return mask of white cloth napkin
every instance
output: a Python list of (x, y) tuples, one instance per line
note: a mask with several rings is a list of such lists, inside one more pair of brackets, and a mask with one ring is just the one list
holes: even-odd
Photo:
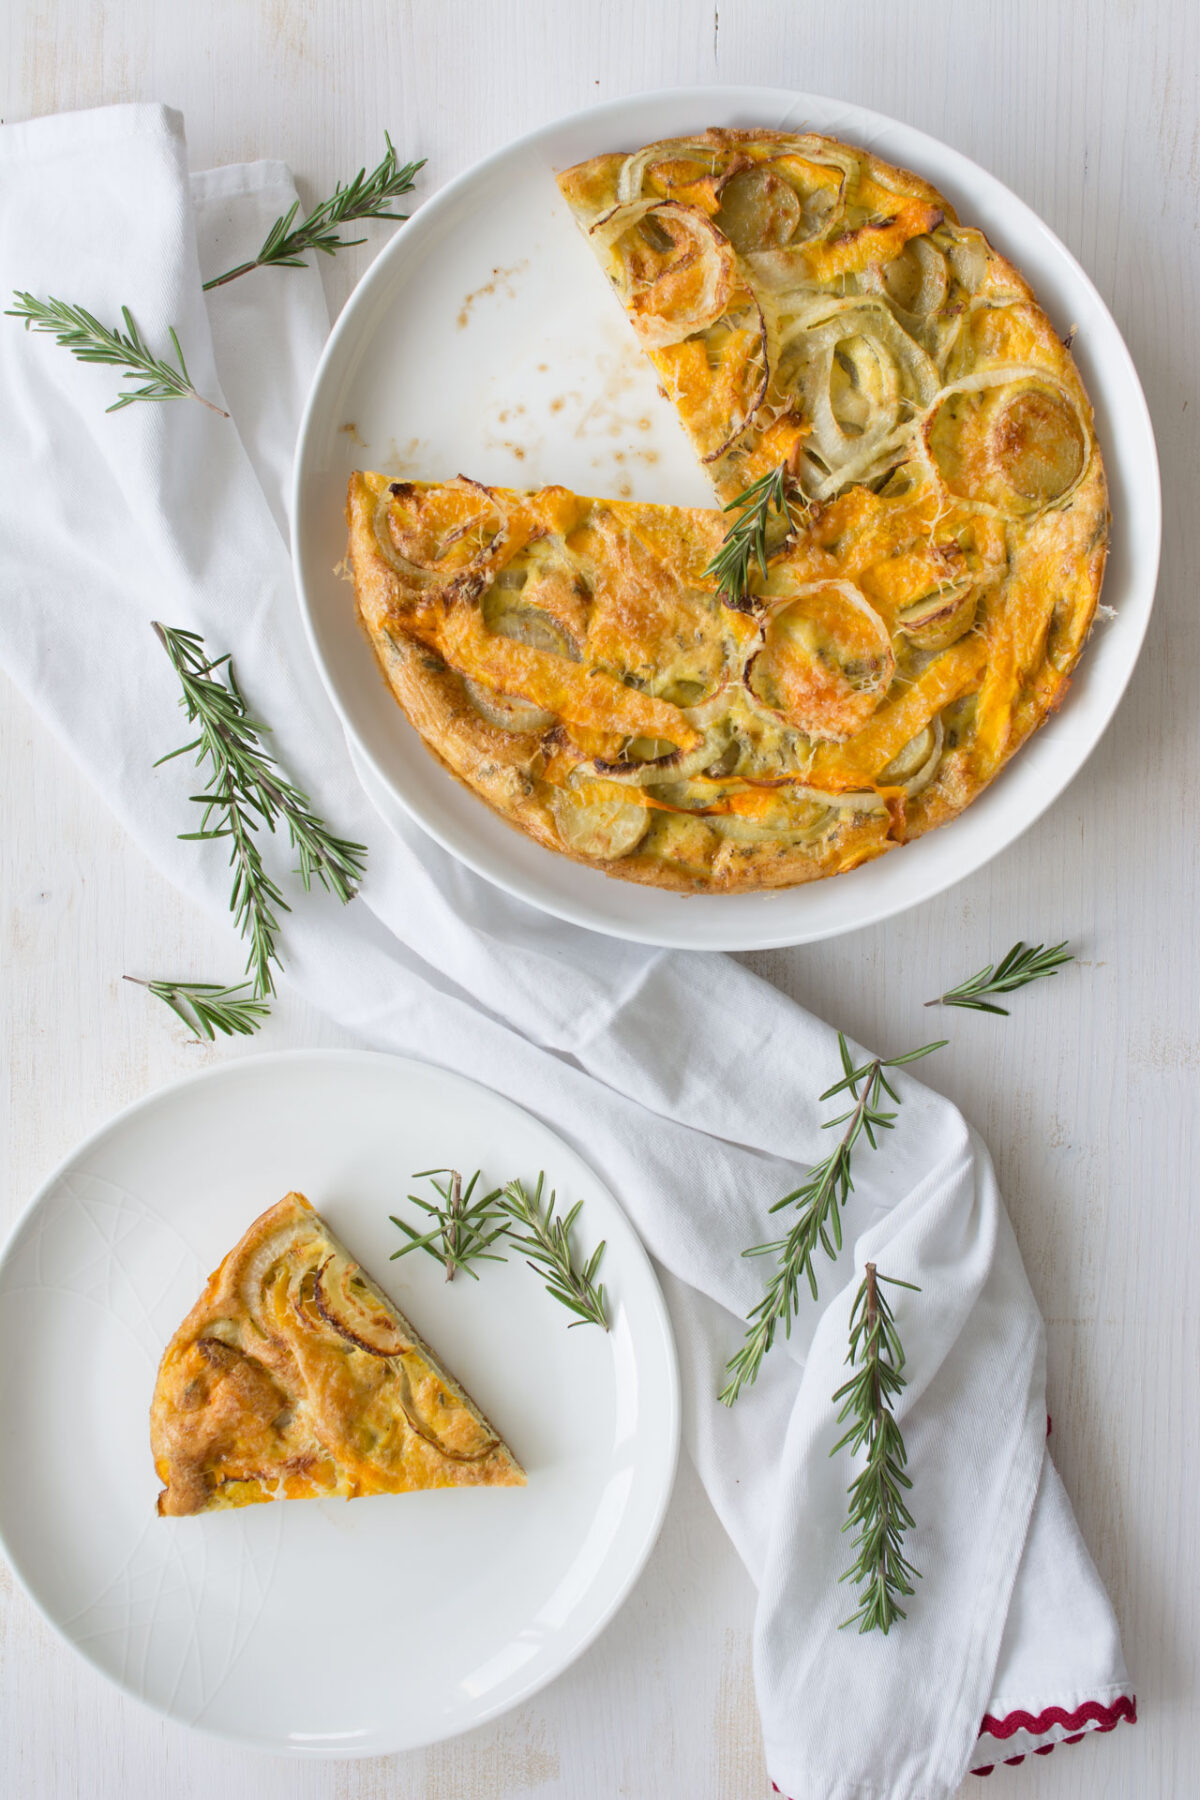
[[(857, 1161), (841, 1259), (820, 1270), (821, 1294), (732, 1411), (713, 1398), (764, 1274), (738, 1252), (768, 1233), (768, 1210), (830, 1146), (814, 1096), (838, 1074), (836, 1035), (729, 958), (660, 953), (590, 935), (540, 915), (477, 880), (416, 831), (396, 839), (367, 806), (300, 630), (285, 539), (287, 477), (300, 408), (329, 321), (316, 271), (260, 271), (204, 296), (200, 280), (251, 254), (295, 193), (285, 167), (267, 162), (189, 177), (181, 118), (159, 106), (126, 106), (0, 128), (0, 287), (75, 300), (109, 323), (126, 303), (154, 346), (175, 326), (199, 392), (229, 407), (231, 420), (184, 400), (105, 414), (119, 379), (0, 319), (2, 587), (0, 654), (156, 866), (223, 915), (229, 882), (219, 846), (177, 842), (195, 779), (181, 760), (154, 771), (153, 758), (182, 737), (175, 679), (148, 627), (152, 617), (199, 630), (214, 651), (232, 649), (252, 708), (275, 726), (277, 754), (339, 831), (370, 844), (369, 878), (355, 904), (300, 897), (283, 930), (288, 979), (368, 1045), (425, 1056), (483, 1080), (547, 1119), (606, 1174), (658, 1261), (679, 1341), (688, 1443), (712, 1501), (759, 1589), (755, 1668), (770, 1773), (791, 1800), (950, 1795), (967, 1770), (1135, 1715), (1113, 1617), (1045, 1448), (1044, 1333), (985, 1149), (947, 1102), (903, 1075), (900, 1127)], [(830, 1459), (851, 1302), (867, 1259), (922, 1290), (898, 1295), (910, 1379), (899, 1408), (915, 1485), (911, 1559), (923, 1573), (905, 1623), (887, 1637), (843, 1632), (847, 1456)], [(234, 978), (242, 948), (231, 934), (227, 969), (189, 973)], [(272, 845), (267, 858), (290, 889), (288, 853)]]

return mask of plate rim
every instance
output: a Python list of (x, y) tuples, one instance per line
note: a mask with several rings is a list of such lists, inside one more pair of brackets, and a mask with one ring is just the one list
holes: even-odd
[(656, 1268), (636, 1226), (606, 1180), (597, 1175), (591, 1161), (563, 1139), (558, 1131), (515, 1101), (467, 1075), (409, 1054), (356, 1047), (307, 1046), (233, 1057), (175, 1078), (130, 1102), (87, 1133), (44, 1177), (12, 1222), (0, 1246), (0, 1302), (4, 1296), (7, 1266), (26, 1225), (75, 1163), (135, 1117), (181, 1091), (250, 1068), (320, 1061), (335, 1058), (415, 1067), (466, 1090), (485, 1093), (507, 1111), (532, 1124), (584, 1164), (629, 1231), (632, 1252), (649, 1278), (648, 1290), (664, 1354), (663, 1367), (668, 1423), (662, 1438), (669, 1446), (652, 1515), (625, 1577), (588, 1631), (572, 1646), (570, 1655), (514, 1694), (485, 1707), (470, 1722), (413, 1743), (396, 1746), (328, 1747), (289, 1741), (273, 1743), (237, 1730), (183, 1717), (124, 1683), (68, 1632), (35, 1591), (4, 1532), (4, 1519), (0, 1514), (0, 1553), (28, 1601), (61, 1642), (125, 1698), (176, 1727), (267, 1756), (283, 1756), (299, 1762), (350, 1760), (413, 1754), (488, 1724), (523, 1705), (562, 1676), (590, 1649), (630, 1598), (658, 1542), (677, 1482), (682, 1435), (682, 1399), (679, 1355), (670, 1313)]
[[(904, 133), (919, 154), (981, 183), (1049, 243), (1110, 326), (1124, 364), (1128, 399), (1136, 410), (1149, 453), (1144, 472), (1136, 542), (1130, 534), (1130, 581), (1121, 616), (1133, 619), (1124, 667), (1113, 671), (1098, 717), (1074, 752), (1069, 772), (1045, 779), (1045, 790), (1013, 821), (909, 896), (882, 892), (843, 921), (838, 915), (815, 927), (785, 917), (787, 902), (811, 884), (741, 897), (763, 902), (763, 930), (734, 922), (727, 931), (711, 925), (702, 942), (688, 932), (686, 910), (673, 930), (651, 917), (645, 921), (605, 916), (603, 884), (618, 879), (594, 870), (596, 905), (535, 890), (515, 865), (503, 871), (489, 864), (481, 851), (442, 828), (428, 808), (419, 808), (381, 765), (361, 735), (320, 646), (300, 525), (310, 450), (329, 372), (348, 341), (361, 334), (374, 296), (403, 257), (407, 232), (401, 229), (385, 244), (349, 295), (325, 343), (304, 406), (296, 443), (290, 494), (290, 540), (297, 603), (309, 649), (355, 759), (365, 763), (377, 785), (435, 843), (491, 885), (538, 910), (600, 934), (658, 947), (694, 949), (705, 953), (784, 948), (820, 942), (883, 923), (945, 893), (1013, 846), (1064, 794), (1085, 767), (1111, 727), (1139, 660), (1153, 611), (1161, 565), (1162, 500), (1160, 467), (1152, 420), (1134, 358), (1104, 298), (1075, 255), (1031, 205), (986, 167), (945, 141), (894, 116), (833, 95), (753, 83), (708, 83), (646, 90), (600, 102), (578, 112), (555, 117), (486, 153), (435, 191), (413, 217), (438, 216), (498, 164), (582, 122), (617, 117), (632, 109), (686, 100), (727, 111), (776, 99), (784, 108), (845, 109), (854, 131)], [(715, 906), (731, 896), (676, 895), (679, 903), (706, 901)], [(365, 791), (388, 829), (395, 829), (373, 793)], [(1109, 382), (1089, 384), (1108, 398)], [(1120, 465), (1112, 456), (1109, 476)]]

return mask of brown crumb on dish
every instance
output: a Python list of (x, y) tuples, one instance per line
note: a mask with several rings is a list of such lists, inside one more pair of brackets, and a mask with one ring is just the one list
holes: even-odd
[(491, 280), (466, 295), (456, 321), (458, 329), (463, 330), (469, 322), (471, 311), (477, 299), (494, 296), (501, 287), (509, 298), (515, 298), (515, 292), (510, 279), (522, 272), (529, 266), (526, 260), (506, 269), (493, 268)]
[(340, 433), (347, 435), (356, 445), (364, 448), (368, 447), (359, 433), (356, 421), (347, 421), (338, 428)]

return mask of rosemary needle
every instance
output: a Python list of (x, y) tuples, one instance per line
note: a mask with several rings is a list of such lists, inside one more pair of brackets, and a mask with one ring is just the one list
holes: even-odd
[(1038, 979), (1055, 975), (1060, 967), (1073, 960), (1065, 941), (1048, 949), (1042, 945), (1027, 948), (1021, 940), (995, 965), (989, 965), (938, 997), (925, 1003), (927, 1007), (940, 1005), (961, 1007), (1009, 1017), (1008, 1009), (988, 1000), (985, 996), (1012, 992)]
[(858, 1589), (858, 1610), (842, 1626), (857, 1624), (861, 1633), (878, 1628), (885, 1636), (896, 1620), (906, 1617), (898, 1599), (912, 1595), (919, 1573), (902, 1555), (904, 1533), (914, 1522), (903, 1495), (913, 1487), (906, 1470), (906, 1448), (892, 1408), (896, 1397), (906, 1384), (903, 1372), (905, 1359), (892, 1311), (880, 1284), (920, 1291), (912, 1284), (878, 1274), (875, 1264), (869, 1263), (851, 1310), (847, 1362), (856, 1372), (833, 1396), (833, 1404), (842, 1403), (837, 1422), (853, 1421), (830, 1455), (849, 1447), (852, 1454), (865, 1449), (867, 1461), (849, 1486), (849, 1509), (843, 1531), (858, 1528), (854, 1542), (855, 1560), (840, 1579), (853, 1581)]
[(385, 132), (386, 154), (371, 173), (362, 168), (349, 183), (339, 183), (333, 195), (323, 201), (296, 225), (299, 200), (295, 201), (287, 213), (276, 219), (256, 256), (203, 284), (206, 292), (261, 267), (307, 267), (302, 254), (315, 250), (332, 256), (337, 250), (366, 242), (364, 238), (340, 237), (338, 227), (359, 219), (405, 220), (409, 215), (387, 210), (391, 201), (412, 191), (414, 180), (425, 160), (399, 165), (390, 136)]
[(176, 360), (175, 365), (155, 357), (143, 339), (128, 307), (121, 308), (126, 330), (105, 327), (86, 309), (51, 297), (42, 302), (29, 292), (13, 291), (18, 305), (4, 315), (22, 319), (27, 329), (53, 334), (58, 345), (69, 350), (79, 361), (121, 367), (130, 378), (145, 377), (145, 386), (123, 392), (106, 411), (115, 412), (137, 401), (162, 401), (189, 396), (226, 419), (230, 414), (199, 393), (192, 383), (174, 327), (168, 329)]
[(894, 1128), (897, 1112), (882, 1109), (884, 1093), (899, 1107), (901, 1097), (888, 1080), (885, 1071), (910, 1064), (945, 1046), (944, 1039), (888, 1059), (876, 1058), (856, 1069), (843, 1033), (838, 1035), (843, 1077), (820, 1096), (823, 1101), (848, 1090), (854, 1103), (849, 1110), (826, 1122), (824, 1129), (846, 1127), (830, 1155), (812, 1169), (802, 1185), (773, 1204), (772, 1213), (794, 1206), (799, 1214), (785, 1237), (744, 1250), (744, 1257), (772, 1256), (777, 1264), (765, 1295), (747, 1316), (745, 1341), (726, 1366), (728, 1378), (718, 1397), (722, 1403), (732, 1406), (745, 1386), (753, 1384), (781, 1326), (786, 1338), (798, 1308), (802, 1281), (806, 1279), (814, 1300), (819, 1296), (813, 1257), (819, 1248), (833, 1261), (842, 1248), (841, 1211), (854, 1187), (851, 1174), (853, 1150), (863, 1134), (872, 1148), (877, 1148), (877, 1133)]

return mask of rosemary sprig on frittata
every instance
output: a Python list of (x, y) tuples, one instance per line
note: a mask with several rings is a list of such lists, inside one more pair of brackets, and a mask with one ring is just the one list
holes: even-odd
[(737, 512), (738, 516), (727, 531), (721, 548), (703, 572), (716, 578), (718, 595), (730, 607), (743, 609), (747, 598), (751, 565), (756, 561), (764, 581), (767, 576), (767, 539), (769, 518), (772, 510), (790, 524), (788, 488), (790, 476), (785, 465), (781, 465), (753, 483), (723, 509), (726, 513)]
[[(507, 1261), (490, 1247), (508, 1231), (507, 1212), (498, 1206), (499, 1189), (473, 1199), (480, 1173), (477, 1169), (464, 1191), (461, 1174), (451, 1168), (420, 1171), (412, 1179), (430, 1179), (442, 1205), (410, 1193), (407, 1198), (435, 1222), (433, 1228), (421, 1234), (401, 1218), (390, 1214), (391, 1221), (412, 1240), (390, 1255), (393, 1261), (421, 1248), (444, 1265), (448, 1282), (461, 1269), (478, 1281), (477, 1271), (469, 1265), (476, 1260)], [(440, 1176), (448, 1177), (444, 1184), (436, 1178)]]
[(27, 330), (49, 333), (79, 361), (121, 367), (130, 378), (146, 378), (142, 387), (124, 391), (106, 411), (114, 412), (138, 401), (162, 401), (189, 396), (224, 418), (230, 414), (200, 394), (192, 383), (174, 327), (168, 329), (176, 361), (174, 365), (155, 356), (143, 339), (128, 307), (121, 308), (126, 330), (106, 327), (84, 308), (51, 297), (42, 302), (29, 292), (13, 291), (18, 305), (4, 315), (22, 319)]
[(906, 1448), (893, 1411), (895, 1398), (906, 1384), (903, 1372), (905, 1358), (892, 1311), (880, 1285), (884, 1283), (918, 1292), (913, 1284), (877, 1274), (876, 1264), (869, 1263), (851, 1311), (847, 1362), (856, 1372), (833, 1396), (833, 1404), (842, 1403), (837, 1422), (854, 1421), (830, 1453), (849, 1447), (852, 1455), (866, 1450), (866, 1462), (849, 1486), (849, 1510), (843, 1530), (856, 1529), (855, 1561), (840, 1579), (853, 1581), (858, 1590), (858, 1609), (843, 1625), (857, 1624), (861, 1633), (877, 1629), (886, 1635), (896, 1620), (907, 1616), (898, 1601), (913, 1594), (918, 1572), (903, 1556), (904, 1533), (914, 1522), (903, 1495), (913, 1487), (906, 1470)]
[(1009, 1017), (1008, 1008), (990, 1002), (985, 996), (1010, 993), (1038, 979), (1055, 975), (1060, 967), (1074, 959), (1064, 941), (1048, 949), (1042, 945), (1027, 948), (1021, 940), (996, 965), (989, 965), (938, 997), (925, 1003), (927, 1007), (939, 1005), (962, 1007)]
[(297, 199), (286, 214), (277, 218), (255, 257), (204, 283), (205, 291), (221, 286), (259, 267), (307, 267), (302, 255), (313, 250), (332, 256), (339, 249), (365, 243), (365, 238), (350, 239), (339, 235), (339, 227), (360, 219), (406, 220), (409, 215), (388, 210), (391, 201), (409, 193), (425, 159), (399, 165), (390, 136), (385, 132), (386, 154), (372, 172), (361, 169), (349, 183), (339, 183), (333, 195), (317, 205), (298, 225), (295, 221), (300, 203)]
[(852, 1190), (852, 1154), (863, 1134), (872, 1148), (877, 1148), (877, 1132), (893, 1129), (897, 1112), (884, 1110), (881, 1103), (884, 1093), (899, 1107), (900, 1097), (884, 1072), (917, 1061), (945, 1045), (943, 1039), (889, 1059), (876, 1058), (855, 1068), (843, 1033), (838, 1035), (844, 1077), (819, 1096), (822, 1101), (847, 1090), (855, 1102), (850, 1109), (825, 1123), (824, 1129), (846, 1127), (830, 1155), (812, 1169), (802, 1185), (773, 1204), (771, 1213), (795, 1206), (799, 1215), (784, 1237), (742, 1251), (744, 1257), (773, 1256), (776, 1266), (765, 1296), (748, 1314), (745, 1341), (726, 1366), (728, 1378), (718, 1397), (725, 1405), (733, 1405), (743, 1388), (754, 1383), (781, 1324), (786, 1338), (799, 1305), (801, 1282), (806, 1279), (814, 1300), (819, 1294), (813, 1258), (819, 1247), (833, 1261), (842, 1248), (841, 1212)]

